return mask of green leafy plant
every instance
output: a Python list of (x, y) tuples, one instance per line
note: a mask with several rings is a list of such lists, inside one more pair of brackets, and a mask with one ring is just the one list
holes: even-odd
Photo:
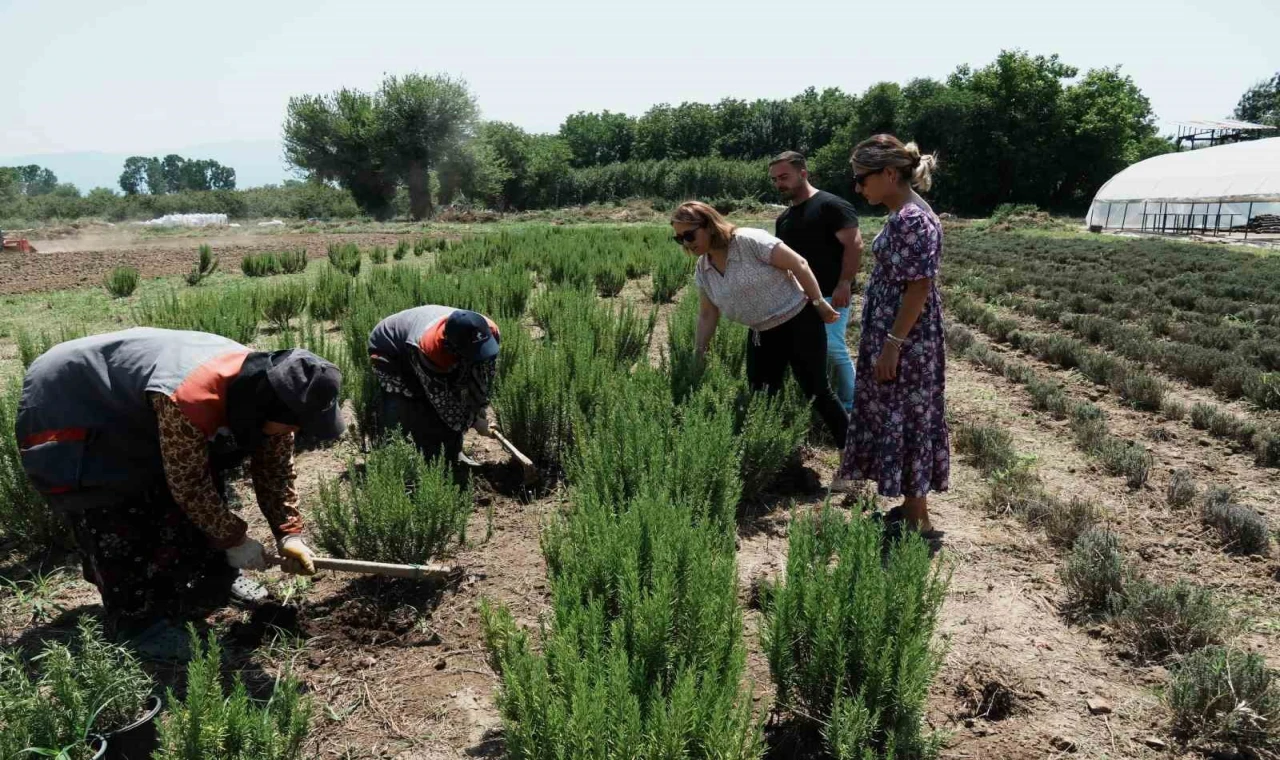
[(1140, 656), (1153, 660), (1159, 660), (1174, 654), (1184, 654), (1209, 645), (1222, 643), (1229, 626), (1229, 617), (1225, 608), (1218, 603), (1211, 590), (1182, 581), (1171, 585), (1161, 584), (1139, 579), (1127, 584), (1122, 595), (1110, 601), (1116, 609), (1112, 622), (1121, 638), (1128, 642)]
[(357, 245), (353, 243), (332, 244), (327, 247), (327, 256), (330, 263), (334, 268), (348, 275), (353, 277), (359, 274), (362, 260), (360, 251)]
[(139, 271), (133, 267), (123, 266), (114, 268), (104, 279), (104, 286), (113, 298), (125, 298), (133, 294), (139, 281)]
[(1211, 489), (1206, 493), (1202, 505), (1202, 518), (1205, 524), (1213, 528), (1226, 549), (1238, 554), (1267, 555), (1270, 545), (1270, 530), (1266, 519), (1255, 511), (1236, 502), (1235, 495), (1231, 490), (1219, 487)]
[(370, 260), (372, 264), (378, 265), (385, 264), (388, 258), (388, 252), (386, 247), (381, 245), (374, 245), (370, 252)]
[(185, 276), (185, 280), (190, 287), (199, 285), (217, 271), (220, 261), (219, 257), (214, 256), (209, 245), (200, 245), (198, 251), (198, 258), (192, 270)]
[(408, 254), (411, 248), (410, 243), (406, 240), (401, 239), (397, 244), (394, 250), (393, 255), (394, 260), (399, 261), (403, 260)]
[(1181, 469), (1173, 472), (1167, 486), (1167, 502), (1171, 509), (1184, 509), (1193, 503), (1198, 492), (1194, 477), (1190, 471)]
[(1258, 750), (1275, 750), (1280, 741), (1280, 682), (1274, 669), (1267, 667), (1261, 654), (1226, 647), (1212, 646), (1190, 653), (1175, 667), (1167, 694), (1169, 706), (1173, 714), (1173, 730), (1182, 740), (1229, 746), (1239, 751)]
[(308, 260), (305, 248), (298, 248), (291, 250), (282, 252), (277, 255), (277, 260), (281, 274), (296, 274), (305, 271), (308, 263)]
[(442, 456), (427, 462), (414, 446), (403, 438), (393, 436), (368, 453), (363, 469), (350, 461), (347, 482), (336, 480), (321, 484), (319, 502), (314, 512), (318, 543), (333, 556), (396, 563), (421, 564), (445, 551), (451, 544), (464, 542), (466, 524), (472, 509), (472, 497), (469, 488), (456, 485), (450, 465)]
[(282, 272), (281, 262), (275, 252), (266, 252), (259, 254), (246, 254), (241, 260), (242, 273), (248, 277), (263, 277), (276, 275)]
[(653, 280), (652, 299), (654, 303), (668, 303), (674, 300), (675, 296), (688, 282), (692, 271), (685, 255), (681, 252), (662, 256), (658, 261), (653, 271)]
[(181, 699), (170, 689), (167, 698), (168, 708), (158, 728), (158, 747), (152, 757), (156, 760), (204, 760), (210, 758), (225, 760), (297, 760), (301, 758), (311, 721), (311, 700), (303, 696), (300, 684), (290, 674), (277, 678), (265, 703), (252, 699), (237, 673), (229, 695), (223, 687), (221, 676), (221, 645), (212, 634), (206, 644), (190, 626), (192, 658), (188, 664), (185, 696)]
[(931, 682), (943, 658), (933, 638), (948, 582), (945, 572), (931, 564), (928, 547), (914, 534), (891, 543), (886, 554), (882, 532), (876, 522), (845, 518), (827, 505), (819, 514), (796, 517), (791, 524), (786, 578), (768, 594), (762, 637), (781, 707), (791, 710), (812, 732), (820, 733), (825, 750), (834, 757), (920, 757), (936, 749), (938, 739), (924, 735), (924, 710)]
[(17, 650), (0, 651), (0, 735), (0, 757), (19, 757), (29, 750), (35, 750), (35, 754), (81, 760), (91, 756), (87, 741), (91, 734), (104, 734), (123, 727), (141, 717), (154, 684), (131, 652), (106, 640), (97, 622), (90, 618), (80, 620), (75, 638), (70, 645), (59, 642), (47, 642), (38, 656), (28, 663)]
[(305, 313), (310, 290), (305, 283), (282, 283), (267, 288), (261, 297), (263, 315), (278, 331), (287, 331), (291, 320)]
[(1123, 593), (1130, 578), (1131, 573), (1122, 556), (1118, 536), (1104, 528), (1097, 527), (1086, 531), (1077, 538), (1059, 571), (1066, 593), (1068, 607), (1082, 615), (1096, 615), (1109, 609), (1114, 598)]

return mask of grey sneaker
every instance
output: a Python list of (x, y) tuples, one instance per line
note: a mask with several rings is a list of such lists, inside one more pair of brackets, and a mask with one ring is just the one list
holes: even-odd
[(230, 586), (230, 596), (233, 603), (249, 605), (255, 605), (263, 601), (268, 597), (269, 593), (266, 587), (241, 573), (237, 576)]
[(465, 453), (459, 451), (458, 462), (463, 465), (474, 468), (480, 467), (480, 463), (466, 455)]

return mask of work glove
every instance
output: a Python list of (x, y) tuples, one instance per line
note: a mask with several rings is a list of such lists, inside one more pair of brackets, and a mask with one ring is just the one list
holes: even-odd
[(489, 422), (488, 408), (485, 408), (477, 419), (473, 426), (477, 433), (486, 437), (493, 437), (493, 431)]
[(279, 551), (283, 561), (280, 569), (290, 574), (310, 576), (316, 573), (314, 552), (309, 548), (301, 537), (296, 535), (288, 535), (279, 543)]
[(267, 568), (266, 554), (263, 545), (256, 540), (246, 536), (241, 543), (226, 550), (227, 563), (232, 567), (244, 570), (263, 570)]

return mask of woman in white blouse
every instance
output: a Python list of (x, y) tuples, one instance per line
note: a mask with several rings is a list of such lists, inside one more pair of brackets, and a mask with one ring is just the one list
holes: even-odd
[(812, 402), (840, 447), (846, 439), (848, 418), (830, 386), (826, 369), (826, 334), (824, 324), (836, 321), (839, 315), (823, 298), (819, 286), (805, 259), (775, 237), (760, 229), (734, 227), (710, 205), (692, 200), (677, 208), (671, 219), (676, 241), (698, 258), (695, 277), (699, 291), (700, 305), (695, 344), (699, 358), (705, 354), (721, 316), (751, 327), (746, 359), (748, 381), (753, 389), (776, 393), (782, 385), (788, 365), (802, 390)]

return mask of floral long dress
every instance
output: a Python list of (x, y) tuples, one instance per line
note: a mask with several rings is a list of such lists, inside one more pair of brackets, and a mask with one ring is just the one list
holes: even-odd
[[(950, 457), (948, 428), (945, 413), (945, 354), (941, 297), (937, 282), (941, 260), (943, 236), (941, 224), (932, 211), (912, 201), (890, 216), (871, 248), (877, 262), (864, 296), (861, 338), (859, 342), (854, 407), (837, 481), (874, 480), (881, 495), (888, 497), (919, 497), (949, 488)], [(925, 306), (901, 348), (897, 379), (886, 383), (876, 381), (875, 364), (898, 313), (908, 282), (926, 278), (933, 280)]]

